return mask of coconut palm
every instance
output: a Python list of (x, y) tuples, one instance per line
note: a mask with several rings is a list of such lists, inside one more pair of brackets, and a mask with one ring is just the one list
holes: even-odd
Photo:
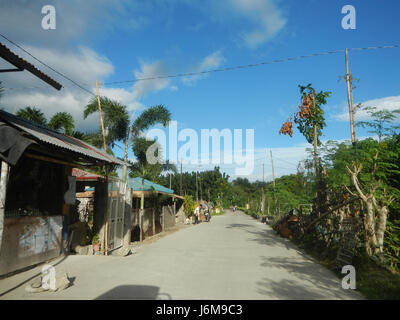
[[(110, 99), (106, 97), (100, 97), (101, 106), (103, 118), (104, 126), (107, 130), (106, 141), (106, 147), (113, 148), (116, 144), (116, 142), (126, 139), (129, 125), (129, 115), (126, 106), (125, 106), (114, 100)], [(96, 96), (89, 101), (84, 110), (84, 120), (90, 115), (99, 111), (98, 106), (98, 101)], [(101, 136), (101, 131), (99, 130), (97, 134)]]
[(74, 119), (70, 113), (66, 112), (58, 112), (51, 118), (48, 124), (49, 127), (53, 129), (59, 131), (62, 127), (64, 130), (65, 135), (69, 135), (69, 136), (73, 135), (74, 131), (73, 130), (75, 126), (75, 124)]
[(28, 107), (22, 108), (17, 111), (16, 115), (26, 120), (31, 121), (38, 124), (46, 126), (47, 124), (47, 120), (43, 113), (38, 108), (34, 107)]
[[(149, 140), (143, 137), (144, 132), (154, 125), (159, 124), (165, 127), (168, 125), (171, 120), (171, 113), (164, 105), (157, 105), (148, 108), (133, 122), (131, 130), (132, 134), (132, 138), (133, 152), (138, 162), (132, 167), (130, 175), (137, 175), (142, 177), (142, 186), (144, 186), (144, 180), (146, 175), (152, 171), (156, 171), (159, 175), (163, 171), (163, 167), (161, 163), (150, 164), (147, 159), (146, 152), (150, 146), (154, 144), (155, 140)], [(157, 157), (161, 157), (161, 147), (158, 145), (155, 152)], [(141, 209), (144, 209), (144, 197), (142, 193), (141, 202)]]

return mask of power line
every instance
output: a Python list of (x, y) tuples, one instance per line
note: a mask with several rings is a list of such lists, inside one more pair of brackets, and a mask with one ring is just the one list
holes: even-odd
[(94, 96), (96, 96), (94, 93), (83, 87), (79, 84), (70, 78), (61, 73), (34, 56), (29, 52), (2, 34), (0, 34), (0, 36), (14, 45), (23, 51), (37, 61), (48, 68), (56, 73), (62, 77), (68, 80), (81, 89), (85, 91)]
[[(197, 72), (183, 73), (176, 74), (172, 75), (161, 75), (150, 77), (119, 81), (109, 82), (104, 83), (101, 85), (111, 85), (127, 83), (134, 83), (139, 81), (143, 81), (163, 79), (183, 77), (199, 75), (211, 73), (222, 72), (261, 66), (270, 64), (279, 63), (302, 59), (314, 57), (342, 53), (346, 51), (342, 49), (343, 50), (338, 50), (315, 53), (307, 55), (302, 55), (294, 57), (279, 59), (263, 62), (253, 64), (241, 65), (209, 70)], [(385, 49), (396, 48), (400, 47), (399, 45), (391, 45), (387, 46), (377, 46), (373, 47), (353, 48), (347, 49), (350, 51), (375, 50), (380, 49)]]

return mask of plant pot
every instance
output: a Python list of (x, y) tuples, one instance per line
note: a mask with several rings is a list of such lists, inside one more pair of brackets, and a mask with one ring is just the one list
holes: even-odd
[(96, 252), (100, 251), (100, 244), (96, 243), (98, 244), (93, 244), (93, 250)]

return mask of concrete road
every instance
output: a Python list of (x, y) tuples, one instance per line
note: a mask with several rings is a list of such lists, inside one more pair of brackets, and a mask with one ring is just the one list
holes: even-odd
[(55, 266), (66, 270), (74, 285), (60, 292), (27, 293), (24, 289), (28, 280), (40, 272), (39, 267), (0, 281), (0, 299), (241, 299), (363, 299), (358, 292), (341, 289), (341, 281), (331, 272), (302, 253), (288, 240), (277, 237), (271, 228), (240, 212), (228, 211), (225, 215), (212, 217), (211, 222), (191, 226), (164, 237), (155, 242), (140, 246), (134, 254), (126, 257), (84, 256), (69, 256)]

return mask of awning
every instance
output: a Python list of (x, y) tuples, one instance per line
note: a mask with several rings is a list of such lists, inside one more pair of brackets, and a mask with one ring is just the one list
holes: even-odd
[(49, 128), (21, 118), (7, 112), (0, 110), (0, 120), (13, 127), (28, 134), (37, 142), (42, 142), (49, 145), (60, 148), (79, 156), (81, 159), (80, 161), (88, 160), (93, 161), (93, 160), (111, 164), (123, 165), (124, 162), (107, 154), (95, 147), (90, 145), (83, 141), (73, 137), (67, 136)]

